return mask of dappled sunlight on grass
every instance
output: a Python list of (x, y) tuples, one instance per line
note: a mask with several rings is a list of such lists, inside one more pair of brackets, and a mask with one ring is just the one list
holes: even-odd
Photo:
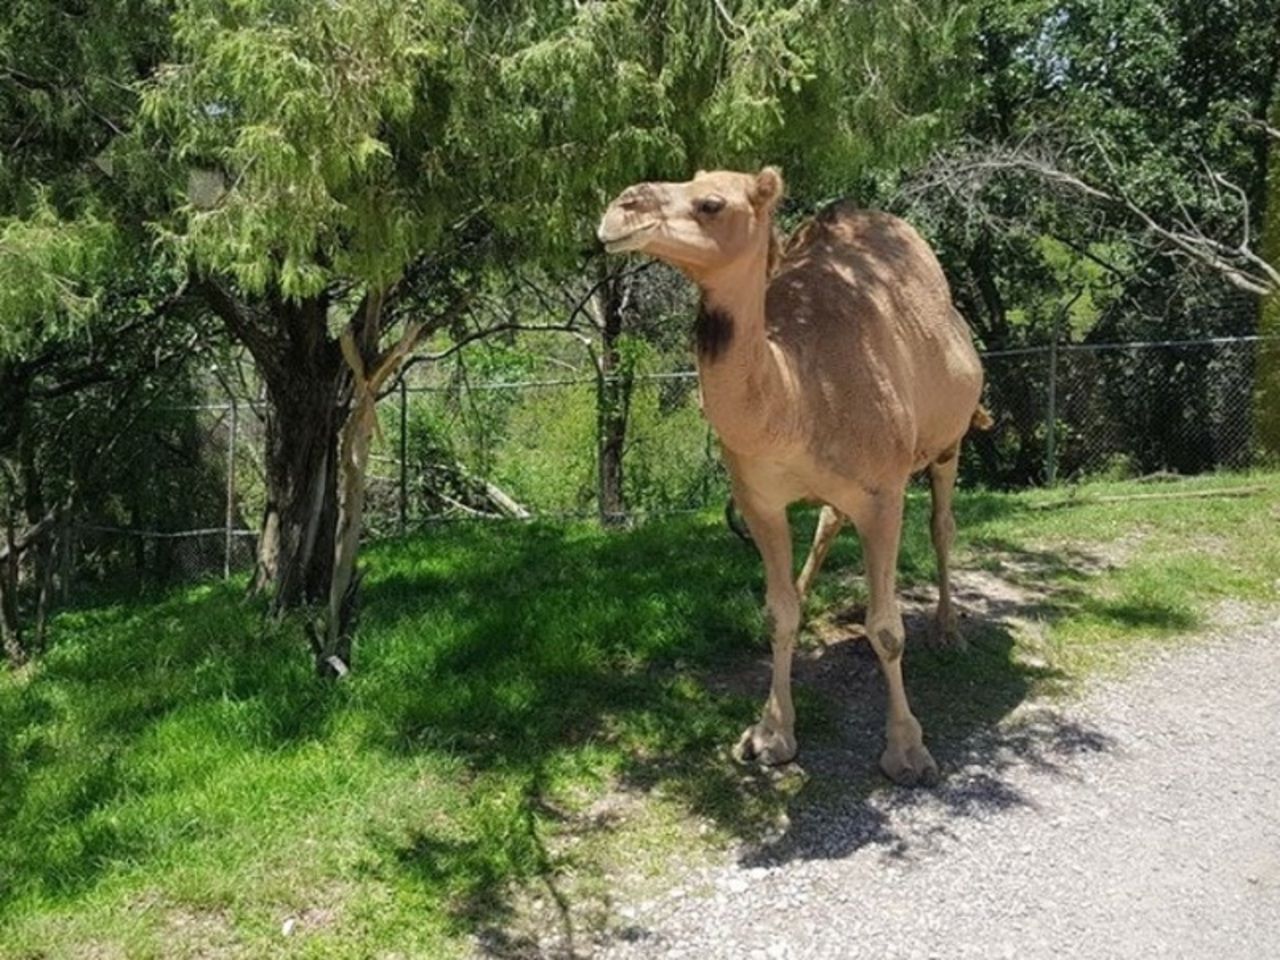
[[(743, 770), (725, 749), (755, 715), (768, 678), (758, 559), (710, 512), (609, 535), (589, 525), (475, 524), (444, 527), (370, 547), (354, 675), (341, 684), (316, 679), (298, 623), (268, 624), (235, 584), (201, 585), (146, 599), (81, 607), (58, 616), (48, 654), (19, 674), (0, 674), (0, 917), (14, 929), (0, 956), (82, 951), (109, 941), (127, 955), (160, 955), (176, 923), (257, 952), (362, 956), (380, 948), (451, 953), (469, 931), (497, 938), (531, 884), (570, 926), (587, 898), (606, 911), (609, 885), (631, 865), (655, 872), (668, 856), (732, 838), (756, 840), (834, 795), (849, 803), (881, 786), (873, 774), (883, 722), (883, 691), (874, 657), (857, 636), (860, 552), (850, 533), (839, 540), (808, 612), (831, 621), (824, 640), (808, 635), (796, 663), (801, 762), (777, 774)], [(1214, 506), (1195, 501), (1040, 508), (1056, 494), (967, 494), (958, 502), (958, 568), (969, 577), (968, 651), (935, 649), (919, 633), (924, 600), (908, 606), (907, 683), (940, 760), (970, 756), (983, 735), (1036, 692), (1060, 688), (1111, 652), (1152, 636), (1182, 636), (1204, 623), (1205, 605), (1224, 595), (1265, 599), (1280, 571), (1266, 516), (1280, 499), (1274, 479), (1265, 495)], [(912, 493), (904, 535), (901, 583), (927, 597), (933, 575), (927, 499)], [(595, 808), (616, 796), (634, 797), (646, 812), (610, 820)], [(812, 534), (813, 511), (796, 511), (798, 557)], [(301, 918), (295, 937), (278, 939), (285, 917)], [(1215, 538), (1213, 550), (1195, 549), (1195, 536)]]

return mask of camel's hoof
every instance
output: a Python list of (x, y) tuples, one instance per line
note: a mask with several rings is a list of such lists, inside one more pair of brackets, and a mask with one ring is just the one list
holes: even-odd
[(938, 767), (926, 748), (922, 744), (904, 749), (887, 748), (881, 757), (880, 764), (882, 771), (893, 781), (902, 786), (935, 786), (940, 780)]
[(762, 723), (757, 723), (746, 729), (733, 750), (733, 756), (740, 763), (755, 763), (772, 766), (788, 763), (797, 755), (797, 744), (793, 734), (775, 730)]
[(960, 651), (967, 650), (968, 644), (960, 630), (954, 617), (943, 619), (934, 619), (932, 623), (931, 638), (934, 645), (938, 647)]

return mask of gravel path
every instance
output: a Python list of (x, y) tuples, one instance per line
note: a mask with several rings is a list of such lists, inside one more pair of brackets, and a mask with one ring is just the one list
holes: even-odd
[(1259, 960), (1280, 956), (1280, 625), (1280, 620), (1165, 655), (1065, 706), (1031, 705), (960, 756), (943, 757), (946, 780), (936, 791), (881, 790), (867, 800), (837, 798), (792, 823), (786, 835), (765, 849), (741, 850), (731, 863), (696, 874), (657, 900), (620, 908), (613, 940), (599, 955), (608, 957), (773, 958), (1187, 958)]

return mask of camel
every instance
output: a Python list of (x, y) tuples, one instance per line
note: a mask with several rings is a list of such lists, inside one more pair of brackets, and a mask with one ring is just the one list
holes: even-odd
[[(956, 636), (949, 581), (949, 553), (956, 530), (951, 507), (961, 441), (971, 427), (990, 424), (979, 403), (984, 374), (967, 324), (953, 305), (947, 281), (932, 250), (910, 225), (891, 215), (837, 202), (804, 224), (783, 247), (773, 226), (773, 213), (784, 189), (780, 170), (768, 166), (756, 173), (699, 171), (691, 181), (639, 183), (626, 189), (609, 205), (596, 232), (608, 253), (640, 252), (673, 265), (697, 285), (702, 295), (694, 332), (702, 410), (719, 437), (734, 497), (763, 561), (772, 646), (772, 682), (760, 719), (743, 733), (734, 752), (740, 759), (782, 765), (797, 755), (790, 675), (793, 651), (801, 617), (801, 600), (846, 517), (861, 537), (869, 596), (866, 632), (882, 667), (888, 690), (886, 745), (879, 766), (898, 784), (934, 783), (939, 775), (905, 693), (901, 663), (906, 636), (894, 589), (905, 493), (910, 476), (927, 469), (932, 489), (931, 533), (940, 577), (936, 627), (943, 636)], [(810, 556), (796, 582), (787, 507), (798, 500), (824, 504)]]

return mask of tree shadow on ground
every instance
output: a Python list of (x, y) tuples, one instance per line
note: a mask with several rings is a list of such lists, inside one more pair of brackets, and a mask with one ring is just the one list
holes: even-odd
[[(726, 748), (756, 715), (768, 681), (759, 558), (708, 514), (607, 536), (588, 526), (482, 525), (441, 528), (370, 550), (354, 675), (336, 687), (315, 679), (297, 625), (268, 629), (232, 586), (189, 590), (148, 606), (81, 611), (65, 625), (79, 640), (51, 650), (29, 682), (0, 685), (0, 815), (14, 841), (0, 840), (0, 907), (19, 893), (75, 894), (121, 863), (175, 855), (163, 842), (113, 825), (112, 804), (154, 788), (130, 763), (131, 752), (167, 719), (182, 715), (184, 734), (218, 744), (234, 767), (234, 750), (283, 751), (328, 737), (345, 717), (365, 748), (408, 760), (437, 755), (457, 765), (478, 796), (467, 823), (443, 822), (429, 795), (389, 833), (370, 820), (368, 844), (385, 855), (381, 870), (447, 900), (459, 931), (476, 932), (493, 955), (538, 956), (528, 937), (510, 928), (523, 890), (541, 888), (562, 942), (572, 944), (586, 914), (608, 909), (607, 893), (580, 894), (566, 878), (588, 865), (562, 838), (611, 834), (618, 822), (564, 803), (565, 770), (601, 768), (622, 793), (658, 792), (767, 859), (843, 854), (824, 835), (824, 823), (846, 822), (844, 853), (873, 840), (891, 845), (865, 801), (882, 784), (873, 772), (881, 745), (884, 691), (874, 659), (857, 637), (856, 586), (839, 575), (858, 566), (857, 538), (846, 535), (833, 554), (823, 600), (835, 610), (801, 653), (796, 670), (803, 774), (762, 772), (733, 764)], [(1092, 743), (1089, 731), (1028, 732), (1023, 743), (990, 732), (1040, 685), (1056, 679), (1051, 668), (1018, 655), (1014, 619), (1059, 617), (1090, 601), (1081, 587), (1085, 560), (1004, 543), (998, 549), (1022, 565), (1001, 577), (1024, 580), (1024, 595), (992, 599), (982, 609), (962, 593), (973, 614), (968, 653), (934, 649), (921, 643), (923, 608), (908, 606), (908, 687), (943, 768), (975, 767), (989, 780), (948, 781), (941, 790), (960, 816), (1017, 802), (1000, 791), (998, 765), (1009, 752), (1052, 758)], [(905, 591), (923, 590), (933, 570), (923, 501), (912, 497), (900, 568)], [(1008, 498), (977, 493), (957, 504), (962, 531), (1022, 508)], [(1098, 615), (1153, 621), (1168, 611), (1103, 608)], [(799, 513), (797, 555), (813, 530), (813, 512)], [(60, 825), (60, 842), (31, 847), (46, 823)], [(83, 818), (74, 842), (61, 834)]]

